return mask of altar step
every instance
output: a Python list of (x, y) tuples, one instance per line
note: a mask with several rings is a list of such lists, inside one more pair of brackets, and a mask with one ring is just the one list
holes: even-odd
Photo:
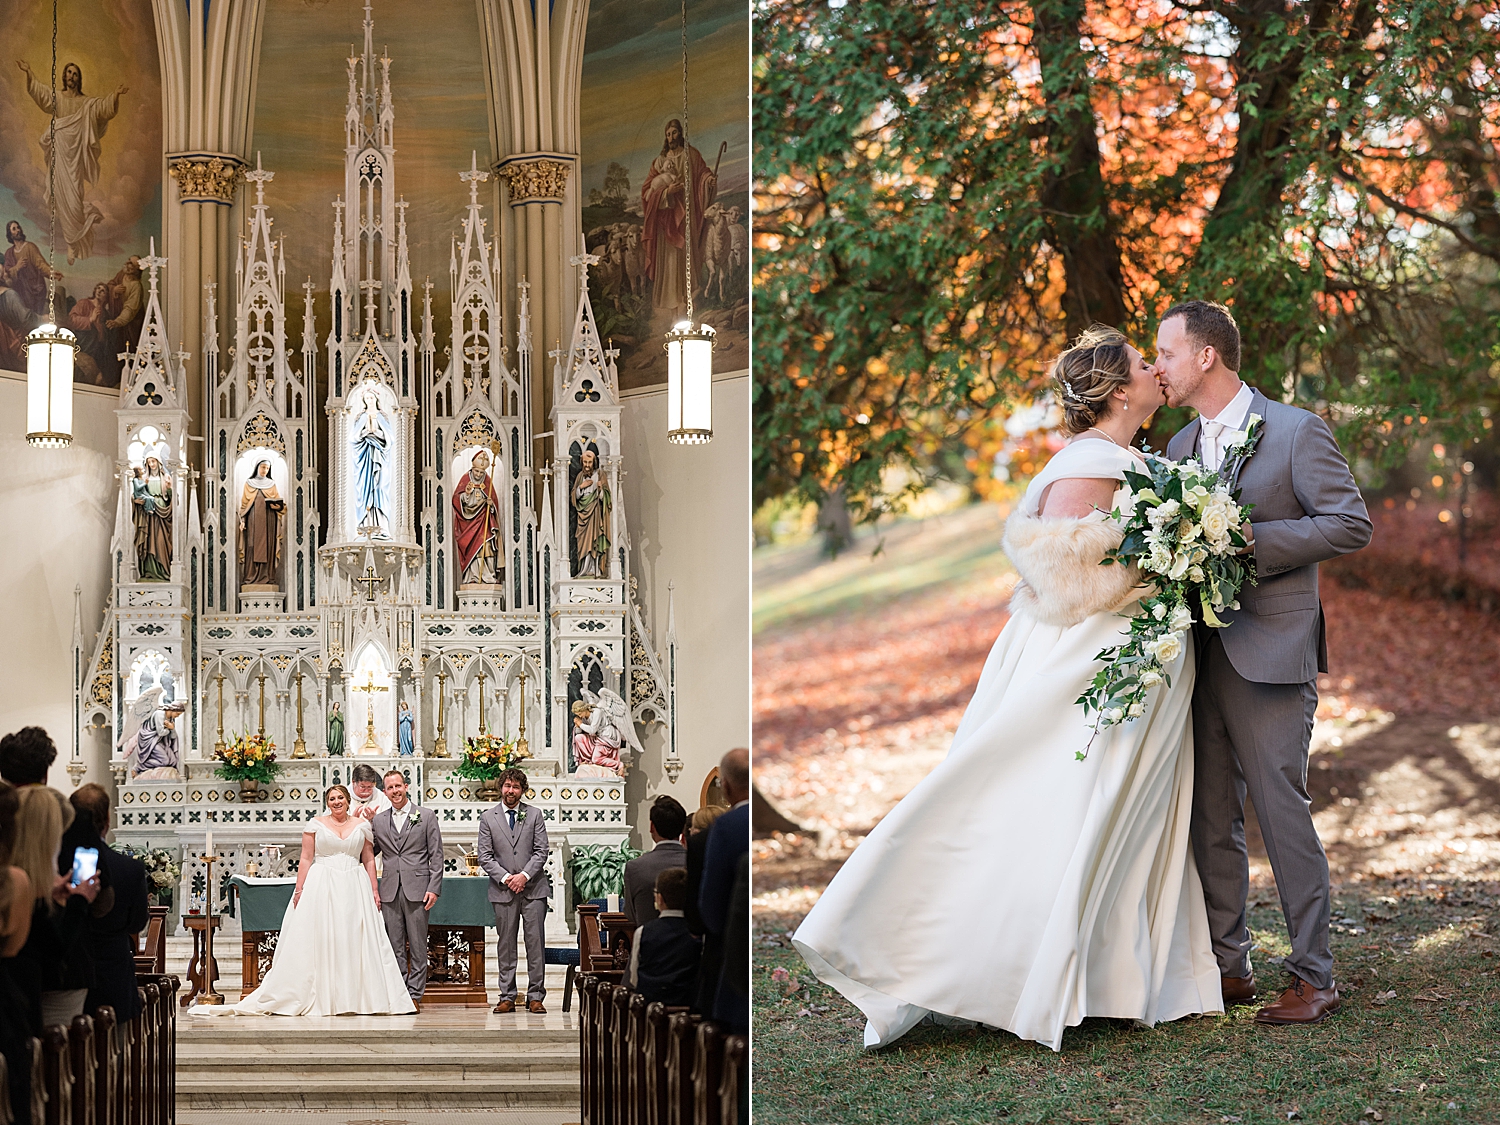
[(357, 1111), (562, 1108), (579, 1106), (579, 1034), (572, 1016), (497, 1016), (481, 1011), (429, 1011), (416, 1016), (313, 1018), (181, 1018), (177, 1038), (177, 1103), (179, 1111), (274, 1111), (335, 1109)]

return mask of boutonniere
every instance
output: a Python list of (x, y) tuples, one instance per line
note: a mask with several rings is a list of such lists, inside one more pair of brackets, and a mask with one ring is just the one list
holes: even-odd
[(1234, 482), (1243, 466), (1254, 452), (1263, 433), (1263, 419), (1260, 415), (1253, 413), (1248, 416), (1244, 431), (1234, 431), (1226, 435), (1224, 454), (1218, 473), (1219, 479)]
[(516, 815), (516, 820), (518, 824), (523, 823), (527, 815), (525, 806), (522, 806), (518, 808)]
[(420, 816), (420, 810), (416, 808), (413, 808), (408, 817), (409, 823), (414, 824), (418, 823)]

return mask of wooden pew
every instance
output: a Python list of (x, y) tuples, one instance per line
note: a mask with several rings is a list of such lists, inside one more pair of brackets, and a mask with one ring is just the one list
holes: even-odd
[[(580, 1061), (580, 1107), (581, 1125), (597, 1125), (593, 1077), (592, 1036), (593, 1013), (599, 981), (586, 967), (587, 954), (581, 954), (585, 962), (585, 968), (577, 983), (580, 1034), (579, 1039)], [(580, 925), (580, 947), (582, 951), (583, 933)]]
[(116, 1018), (112, 1006), (99, 1006), (93, 1014), (94, 1028), (94, 1047), (96, 1064), (95, 1085), (95, 1125), (120, 1125), (117, 1099), (121, 1073), (120, 1051), (116, 1039)]
[(97, 1057), (94, 1044), (95, 1027), (92, 1018), (81, 1013), (73, 1019), (68, 1029), (70, 1064), (73, 1080), (71, 1125), (95, 1125), (97, 1104), (96, 1082)]
[(633, 1064), (633, 1057), (630, 1051), (630, 999), (637, 994), (625, 986), (616, 986), (612, 1001), (610, 1028), (611, 1051), (609, 1060), (611, 1088), (613, 1092), (613, 1109), (610, 1125), (629, 1125), (632, 1117), (630, 1106), (631, 1089), (630, 1074)]
[(671, 1016), (668, 1022), (667, 1075), (667, 1125), (693, 1125), (694, 1107), (692, 1065), (697, 1025), (703, 1021), (697, 1014), (679, 1012)]
[(139, 1099), (145, 1083), (145, 1047), (146, 1033), (144, 1019), (145, 991), (137, 986), (139, 1015), (125, 1025), (126, 1055), (124, 1060), (122, 1079), (117, 1095), (118, 1119), (121, 1125), (143, 1125), (145, 1111)]
[(163, 974), (165, 970), (165, 950), (166, 928), (171, 907), (153, 906), (148, 908), (148, 920), (146, 929), (137, 938), (135, 957), (137, 974)]
[(73, 1081), (68, 1034), (60, 1025), (44, 1028), (42, 1038), (44, 1079), (46, 1094), (45, 1125), (72, 1125), (72, 1095)]
[(668, 1114), (667, 1105), (668, 1088), (667, 1079), (668, 1032), (671, 1012), (662, 1002), (651, 1002), (646, 1007), (645, 1046), (645, 1112), (644, 1125), (667, 1125)]
[(640, 993), (630, 992), (627, 999), (625, 1044), (627, 1071), (623, 1088), (625, 1111), (622, 1125), (646, 1125), (647, 1101), (646, 1078), (646, 1048), (647, 1032), (646, 1017), (647, 1001)]
[(0, 1053), (0, 1125), (14, 1125), (14, 1117), (12, 1111), (10, 1098), (8, 1064), (4, 1055)]
[(725, 1038), (722, 1073), (719, 1090), (721, 1125), (745, 1125), (749, 1125), (748, 1115), (741, 1115), (742, 1091), (746, 1090), (748, 1056), (748, 1043), (745, 1037), (733, 1035)]
[(724, 1035), (720, 1026), (712, 1021), (698, 1024), (691, 1071), (691, 1079), (693, 1094), (693, 1125), (720, 1125), (721, 1108), (720, 1101), (720, 1088), (722, 1073)]
[(34, 1038), (30, 1040), (32, 1048), (31, 1085), (32, 1111), (31, 1122), (41, 1123), (46, 1121), (48, 1096), (46, 1078), (45, 1049), (42, 1039)]

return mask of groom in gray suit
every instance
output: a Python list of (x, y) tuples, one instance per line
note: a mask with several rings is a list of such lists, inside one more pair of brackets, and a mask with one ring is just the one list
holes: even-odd
[(1223, 613), (1227, 629), (1198, 628), (1199, 662), (1193, 701), (1195, 775), (1191, 834), (1226, 1004), (1246, 1002), (1257, 994), (1248, 957), (1251, 942), (1246, 922), (1248, 858), (1243, 827), (1246, 792), (1253, 802), (1275, 878), (1293, 950), (1284, 965), (1295, 976), (1292, 985), (1257, 1014), (1257, 1021), (1270, 1024), (1319, 1023), (1340, 1006), (1329, 942), (1330, 895), (1328, 864), (1312, 820), (1306, 782), (1318, 673), (1327, 671), (1325, 626), (1318, 590), (1317, 563), (1360, 549), (1370, 541), (1373, 528), (1361, 495), (1328, 425), (1316, 414), (1270, 399), (1240, 381), (1240, 336), (1230, 311), (1212, 302), (1190, 301), (1167, 310), (1158, 329), (1156, 370), (1170, 406), (1191, 406), (1200, 416), (1172, 438), (1166, 451), (1173, 460), (1194, 456), (1215, 470), (1254, 414), (1264, 421), (1259, 445), (1237, 473), (1242, 502), (1254, 504), (1247, 536), (1259, 580), (1239, 593), (1239, 610)]
[(406, 986), (419, 1012), (428, 974), (428, 914), (441, 893), (444, 865), (442, 839), (436, 816), (424, 812), (409, 800), (404, 774), (395, 769), (386, 772), (383, 789), (392, 806), (374, 815), (371, 825), (375, 852), (382, 857), (382, 873), (379, 883), (382, 916), (399, 965), (405, 967)]
[(500, 1000), (492, 1011), (502, 1014), (515, 1011), (518, 920), (524, 932), (528, 972), (527, 1010), (533, 1013), (545, 1013), (545, 955), (544, 926), (551, 886), (547, 871), (548, 841), (542, 811), (521, 801), (529, 783), (522, 770), (511, 768), (501, 774), (501, 803), (482, 813), (479, 825), (477, 847), (480, 865), (490, 878), (488, 897), (496, 917)]

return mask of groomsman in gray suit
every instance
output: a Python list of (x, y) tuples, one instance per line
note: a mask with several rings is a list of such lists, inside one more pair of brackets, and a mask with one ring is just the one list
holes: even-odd
[(382, 873), (379, 883), (382, 916), (399, 965), (405, 967), (406, 986), (419, 1012), (427, 981), (428, 967), (428, 914), (440, 895), (444, 868), (443, 846), (437, 818), (409, 801), (405, 776), (394, 768), (384, 776), (384, 792), (392, 806), (376, 814), (371, 824), (375, 852), (382, 857)]
[(498, 1015), (515, 1011), (517, 984), (517, 926), (519, 922), (524, 932), (528, 972), (527, 1011), (544, 1014), (545, 974), (544, 926), (551, 886), (547, 871), (548, 841), (542, 811), (521, 801), (529, 783), (521, 769), (508, 769), (501, 775), (501, 803), (482, 813), (479, 826), (477, 848), (481, 867), (490, 877), (488, 896), (496, 917), (500, 999), (493, 1011)]
[(1239, 594), (1239, 610), (1223, 614), (1227, 629), (1198, 628), (1199, 660), (1193, 701), (1195, 774), (1191, 835), (1226, 1005), (1255, 998), (1246, 915), (1248, 860), (1244, 828), (1245, 795), (1253, 802), (1276, 882), (1293, 952), (1284, 961), (1294, 982), (1255, 1017), (1263, 1024), (1319, 1023), (1340, 1006), (1329, 942), (1330, 897), (1328, 864), (1311, 816), (1306, 781), (1318, 673), (1327, 671), (1326, 631), (1318, 590), (1317, 563), (1363, 548), (1373, 529), (1362, 496), (1327, 424), (1313, 413), (1270, 399), (1240, 381), (1240, 333), (1228, 309), (1210, 302), (1190, 301), (1165, 312), (1157, 336), (1157, 373), (1170, 406), (1191, 406), (1200, 416), (1172, 438), (1166, 451), (1174, 460), (1194, 456), (1215, 470), (1255, 414), (1264, 422), (1260, 443), (1236, 475), (1242, 502), (1254, 504), (1248, 534), (1259, 581)]

